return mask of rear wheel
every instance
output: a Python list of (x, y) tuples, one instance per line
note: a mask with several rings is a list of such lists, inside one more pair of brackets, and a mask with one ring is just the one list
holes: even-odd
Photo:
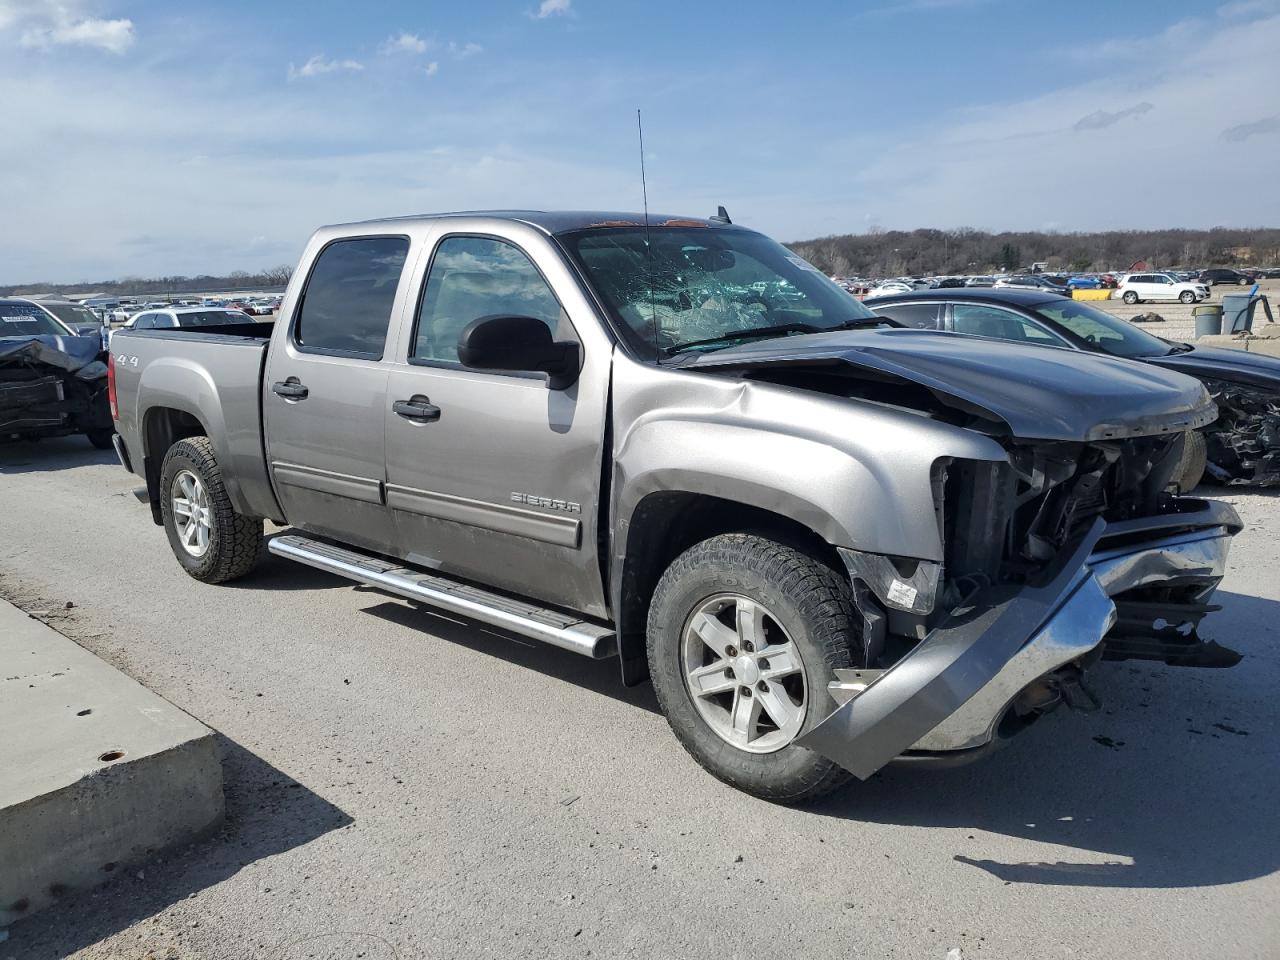
[(1192, 291), (1185, 291), (1180, 294), (1179, 300), (1184, 304), (1193, 304), (1196, 300), (1196, 294)]
[(1138, 295), (1133, 291), (1128, 291), (1123, 294), (1122, 301), (1130, 305), (1136, 304), (1140, 301)]
[(175, 557), (189, 575), (204, 582), (219, 583), (235, 579), (249, 573), (261, 557), (263, 542), (263, 522), (261, 518), (244, 517), (235, 511), (226, 492), (219, 467), (208, 438), (200, 436), (180, 440), (171, 447), (164, 460), (160, 481), (160, 502), (163, 522)]
[(836, 669), (862, 662), (853, 628), (853, 596), (848, 581), (826, 564), (798, 550), (759, 536), (729, 533), (691, 547), (668, 567), (654, 593), (648, 619), (648, 661), (658, 701), (675, 735), (699, 764), (722, 781), (764, 799), (789, 803), (809, 802), (848, 781), (849, 774), (830, 760), (795, 744), (795, 740), (825, 719), (836, 706), (827, 690)]

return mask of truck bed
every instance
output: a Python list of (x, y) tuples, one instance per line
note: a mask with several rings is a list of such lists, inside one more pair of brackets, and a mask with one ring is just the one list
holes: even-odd
[(123, 330), (113, 333), (110, 345), (119, 415), (116, 428), (126, 449), (130, 468), (151, 483), (158, 474), (165, 450), (151, 450), (147, 431), (156, 429), (157, 417), (209, 437), (221, 464), (225, 465), (224, 480), (235, 509), (249, 516), (279, 516), (279, 509), (267, 475), (262, 424), (262, 379), (272, 323), (250, 323), (137, 331)]

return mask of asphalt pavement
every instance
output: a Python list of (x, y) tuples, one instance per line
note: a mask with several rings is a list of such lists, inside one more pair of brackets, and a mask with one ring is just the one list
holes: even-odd
[(892, 769), (808, 809), (781, 808), (733, 791), (704, 774), (670, 735), (649, 688), (621, 688), (614, 661), (594, 662), (437, 615), (275, 557), (237, 585), (208, 586), (187, 578), (131, 491), (137, 480), (81, 438), (0, 447), (0, 595), (43, 618), (216, 730), (224, 750), (228, 819), (222, 833), (15, 924), (0, 947), (0, 958), (274, 958), (763, 957), (970, 958), (1280, 958), (1280, 653), (1280, 502), (1273, 494), (1226, 492), (1246, 521), (1206, 634), (1246, 654), (1240, 667), (1219, 671), (1103, 663), (1092, 675), (1105, 709), (1093, 715), (1059, 710), (982, 764), (955, 770)]

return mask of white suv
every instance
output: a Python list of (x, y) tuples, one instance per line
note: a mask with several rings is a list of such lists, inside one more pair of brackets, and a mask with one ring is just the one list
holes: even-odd
[(1112, 295), (1129, 304), (1136, 304), (1145, 301), (1179, 301), (1185, 304), (1190, 304), (1198, 302), (1209, 297), (1209, 290), (1204, 283), (1180, 281), (1167, 274), (1159, 273), (1144, 273), (1125, 275)]

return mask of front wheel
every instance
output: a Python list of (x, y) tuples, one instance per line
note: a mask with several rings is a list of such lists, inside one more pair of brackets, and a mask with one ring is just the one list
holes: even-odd
[(1137, 304), (1139, 301), (1138, 295), (1133, 291), (1128, 291), (1123, 294), (1122, 299), (1124, 303), (1131, 305)]
[(263, 519), (243, 516), (235, 511), (226, 492), (219, 466), (208, 437), (198, 436), (177, 441), (169, 450), (162, 465), (159, 490), (162, 519), (174, 555), (187, 573), (194, 578), (209, 583), (221, 583), (244, 576), (258, 563), (263, 547)]
[(837, 707), (827, 690), (836, 669), (862, 664), (861, 644), (854, 633), (854, 602), (850, 583), (832, 567), (796, 549), (756, 535), (728, 533), (695, 545), (675, 560), (660, 579), (651, 601), (647, 629), (648, 663), (659, 704), (677, 738), (700, 765), (725, 783), (767, 800), (797, 804), (815, 799), (846, 783), (850, 775), (832, 761), (794, 743)]
[(1173, 478), (1178, 487), (1180, 493), (1188, 493), (1195, 489), (1203, 480), (1207, 467), (1207, 445), (1205, 435), (1196, 429), (1185, 434), (1183, 451), (1178, 465), (1175, 469)]
[(1180, 294), (1179, 300), (1184, 304), (1193, 304), (1196, 300), (1196, 294), (1192, 291), (1185, 291)]

